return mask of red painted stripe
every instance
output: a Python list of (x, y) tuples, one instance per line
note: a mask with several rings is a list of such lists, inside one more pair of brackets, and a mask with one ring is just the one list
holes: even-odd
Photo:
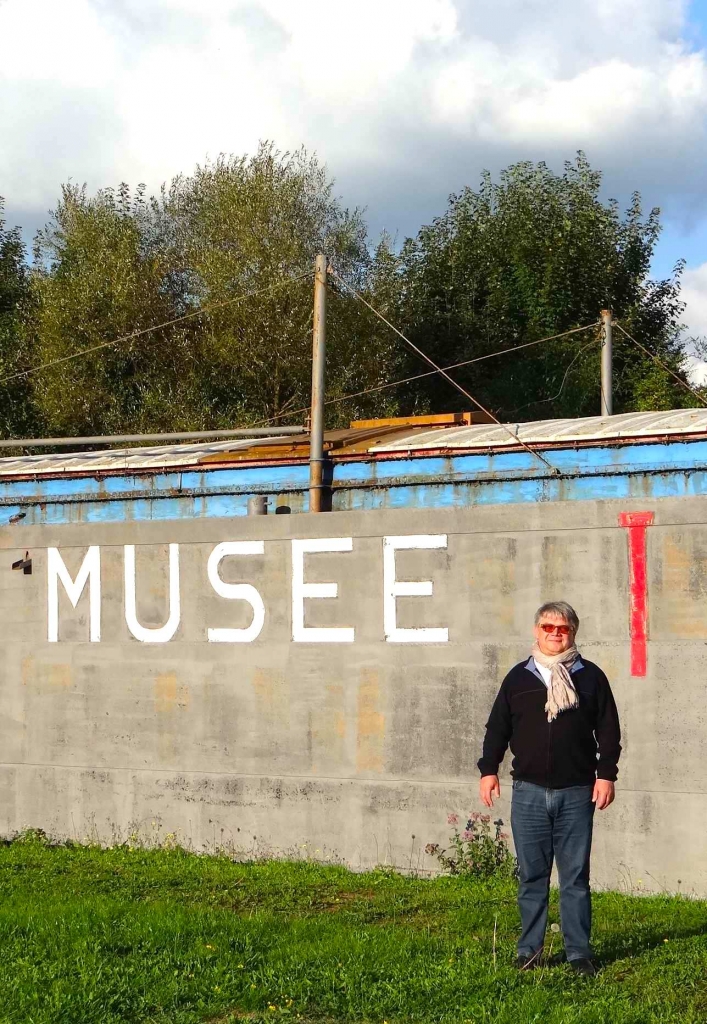
[(646, 529), (654, 522), (654, 512), (627, 512), (619, 514), (619, 525), (628, 530), (630, 608), (629, 613), (629, 620), (631, 644), (631, 675), (637, 677), (645, 677), (647, 669), (647, 629), (648, 611), (647, 588), (647, 556)]

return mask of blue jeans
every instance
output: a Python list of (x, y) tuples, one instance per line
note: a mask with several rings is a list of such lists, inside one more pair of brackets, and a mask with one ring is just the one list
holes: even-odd
[(560, 919), (568, 960), (590, 957), (591, 903), (589, 877), (593, 819), (595, 806), (592, 800), (593, 786), (577, 786), (560, 789), (551, 789), (518, 780), (513, 782), (511, 822), (519, 870), (519, 891), (518, 898), (522, 927), (522, 933), (518, 943), (518, 955), (533, 955), (543, 947), (547, 921), (550, 877), (554, 858), (557, 864), (560, 887)]

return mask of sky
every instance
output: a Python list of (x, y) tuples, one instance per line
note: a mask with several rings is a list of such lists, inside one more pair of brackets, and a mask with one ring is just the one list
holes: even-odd
[[(220, 154), (253, 152), (260, 139), (272, 139), (282, 150), (305, 146), (325, 161), (346, 205), (364, 207), (373, 237), (386, 228), (398, 241), (444, 210), (448, 194), (477, 183), (484, 167), (494, 172), (519, 159), (544, 160), (557, 170), (581, 148), (604, 174), (606, 194), (626, 204), (633, 190), (641, 191), (646, 208), (658, 204), (665, 224), (652, 267), (656, 276), (668, 275), (679, 258), (688, 260), (684, 278), (685, 320), (691, 334), (707, 336), (707, 191), (702, 182), (707, 153), (707, 0), (330, 0), (328, 6), (314, 0), (0, 0), (0, 195), (5, 197), (8, 224), (21, 224), (28, 238), (44, 223), (64, 181), (85, 182), (90, 190), (126, 181), (156, 190), (163, 181)], [(697, 379), (707, 375), (704, 363), (695, 366)]]

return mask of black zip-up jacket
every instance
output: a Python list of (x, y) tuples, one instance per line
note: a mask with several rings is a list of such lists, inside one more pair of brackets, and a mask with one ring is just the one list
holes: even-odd
[(617, 778), (617, 766), (621, 750), (618, 713), (608, 680), (598, 666), (583, 659), (571, 674), (579, 699), (578, 707), (560, 712), (552, 722), (548, 722), (546, 710), (547, 688), (536, 673), (532, 658), (514, 666), (503, 681), (487, 723), (482, 756), (478, 763), (481, 775), (495, 775), (509, 745), (513, 754), (512, 771), (513, 778), (553, 789), (579, 785), (592, 785), (597, 778), (613, 781)]

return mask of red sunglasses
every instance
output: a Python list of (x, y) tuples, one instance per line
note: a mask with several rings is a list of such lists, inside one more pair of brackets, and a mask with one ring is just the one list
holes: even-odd
[(564, 625), (557, 625), (550, 623), (541, 623), (540, 628), (547, 634), (551, 634), (556, 632), (563, 636), (569, 635), (571, 631), (571, 627)]

